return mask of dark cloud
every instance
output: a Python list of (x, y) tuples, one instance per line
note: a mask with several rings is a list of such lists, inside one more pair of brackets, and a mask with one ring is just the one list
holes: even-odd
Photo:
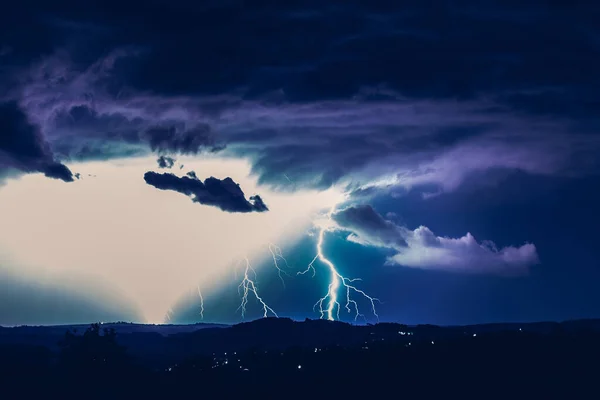
[(44, 166), (42, 171), (46, 177), (62, 180), (66, 182), (71, 182), (74, 180), (74, 176), (70, 169), (63, 164), (55, 162)]
[(186, 154), (196, 154), (203, 148), (209, 148), (217, 152), (219, 148), (215, 141), (214, 135), (209, 125), (204, 124), (196, 127), (190, 130), (179, 130), (176, 126), (162, 127), (154, 127), (147, 130), (141, 136), (146, 138), (152, 150), (159, 153), (164, 152)]
[(170, 157), (161, 155), (157, 160), (157, 161), (159, 168), (165, 168), (169, 169), (172, 168), (176, 160)]
[(1, 103), (0, 108), (0, 174), (7, 170), (18, 170), (24, 172), (40, 172), (48, 177), (69, 182), (74, 180), (73, 175), (69, 168), (54, 159), (51, 149), (36, 126), (30, 123), (16, 103)]
[(599, 171), (595, 155), (600, 150), (596, 71), (600, 69), (600, 33), (596, 21), (600, 7), (592, 2), (578, 2), (572, 7), (528, 1), (445, 4), (362, 2), (260, 2), (247, 5), (237, 2), (193, 4), (182, 0), (172, 1), (168, 10), (155, 3), (116, 8), (119, 12), (106, 13), (103, 7), (66, 0), (51, 8), (41, 3), (36, 7), (12, 6), (0, 29), (0, 45), (12, 50), (2, 57), (8, 96), (17, 99), (30, 118), (40, 125), (58, 155), (81, 159), (135, 156), (150, 149), (159, 153), (195, 154), (206, 149), (249, 158), (260, 182), (282, 187), (325, 187), (336, 184), (379, 182), (382, 175), (394, 185), (413, 186), (435, 184), (446, 190), (456, 189), (469, 174), (491, 168), (526, 171), (531, 174), (586, 174)]
[(193, 201), (198, 203), (217, 207), (224, 211), (231, 212), (264, 212), (269, 210), (259, 195), (250, 196), (247, 200), (239, 185), (228, 177), (222, 180), (214, 177), (209, 177), (203, 182), (195, 177), (195, 173), (192, 178), (190, 175), (181, 177), (168, 173), (158, 173), (150, 171), (145, 173), (144, 179), (146, 183), (161, 190), (169, 190), (178, 192), (191, 197)]
[[(406, 2), (382, 6), (380, 2), (304, 1), (281, 5), (270, 2), (255, 2), (251, 5), (236, 1), (218, 4), (214, 0), (197, 5), (184, 0), (172, 1), (168, 10), (158, 2), (149, 4), (131, 0), (127, 8), (115, 0), (108, 1), (116, 11), (109, 13), (99, 6), (84, 6), (73, 0), (66, 0), (50, 7), (39, 1), (28, 2), (37, 6), (13, 5), (3, 15), (3, 46), (10, 49), (15, 63), (29, 60), (60, 46), (68, 47), (79, 64), (91, 63), (92, 56), (133, 42), (143, 49), (134, 59), (120, 62), (116, 67), (120, 76), (135, 90), (158, 92), (165, 95), (222, 94), (244, 86), (249, 97), (281, 90), (294, 102), (351, 97), (362, 87), (383, 84), (412, 97), (470, 97), (482, 92), (549, 86), (585, 87), (585, 83), (594, 82), (599, 65), (598, 50), (597, 3), (579, 1), (569, 8), (558, 3), (474, 1), (459, 4)], [(375, 93), (370, 98), (381, 99), (384, 93)]]
[(395, 224), (386, 220), (369, 205), (352, 206), (336, 212), (332, 214), (332, 218), (340, 228), (346, 229), (359, 235), (384, 244), (389, 247), (406, 246), (406, 242), (403, 238), (401, 232)]
[(198, 179), (197, 175), (196, 175), (195, 171), (189, 171), (186, 175), (191, 178), (194, 179)]
[[(79, 159), (91, 159), (133, 156), (143, 154), (148, 148), (153, 152), (161, 154), (197, 154), (204, 150), (215, 152), (224, 149), (224, 145), (218, 142), (209, 125), (194, 123), (175, 118), (154, 119), (148, 115), (136, 115), (125, 109), (113, 109), (116, 104), (106, 105), (108, 109), (104, 109), (96, 104), (85, 104), (86, 100), (56, 105), (57, 109), (42, 122), (47, 130), (62, 133), (54, 140), (56, 149), (68, 156)], [(77, 132), (77, 136), (72, 135)]]
[[(281, 6), (270, 2), (257, 2), (249, 5), (236, 1), (219, 4), (214, 2), (198, 5), (180, 0), (172, 3), (167, 11), (160, 3), (145, 4), (134, 2), (110, 14), (95, 7), (84, 9), (74, 1), (65, 1), (49, 10), (56, 20), (75, 22), (70, 24), (40, 23), (31, 24), (37, 33), (46, 35), (28, 44), (32, 47), (37, 44), (40, 52), (49, 48), (47, 41), (53, 40), (52, 44), (67, 42), (76, 49), (87, 45), (88, 54), (78, 55), (83, 62), (90, 52), (125, 43), (136, 43), (150, 49), (138, 55), (136, 59), (118, 66), (119, 72), (133, 88), (142, 91), (150, 90), (174, 96), (190, 93), (219, 94), (241, 87), (248, 87), (247, 93), (254, 96), (280, 90), (296, 102), (351, 97), (362, 87), (385, 83), (395, 90), (411, 96), (432, 97), (469, 97), (481, 92), (558, 85), (575, 87), (594, 80), (599, 66), (596, 43), (598, 6), (592, 2), (579, 2), (571, 7), (528, 1), (518, 2), (463, 2), (459, 5), (440, 2), (429, 4), (410, 2), (383, 6), (366, 1), (321, 3), (317, 1), (295, 2)], [(25, 37), (25, 32), (12, 22), (6, 26)], [(18, 39), (8, 40), (7, 47), (20, 48)], [(35, 18), (29, 17), (25, 21), (35, 22)]]

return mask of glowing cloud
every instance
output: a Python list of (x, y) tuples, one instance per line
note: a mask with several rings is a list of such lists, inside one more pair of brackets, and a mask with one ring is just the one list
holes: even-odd
[(413, 231), (407, 231), (405, 236), (409, 246), (388, 259), (388, 263), (427, 269), (441, 269), (449, 271), (459, 271), (508, 275), (522, 275), (527, 273), (530, 266), (537, 264), (539, 260), (535, 245), (527, 243), (519, 247), (510, 246), (498, 249), (493, 242), (485, 241), (478, 243), (474, 237), (469, 233), (459, 238), (438, 237), (426, 227), (421, 226)]
[[(199, 206), (178, 193), (157, 190), (144, 182), (144, 173), (156, 165), (155, 157), (111, 162), (76, 164), (83, 178), (69, 185), (33, 173), (9, 182), (0, 190), (0, 219), (5, 229), (0, 230), (0, 250), (22, 265), (15, 273), (31, 272), (38, 279), (59, 274), (78, 274), (90, 281), (106, 282), (141, 309), (147, 322), (161, 322), (169, 309), (185, 291), (198, 285), (205, 296), (218, 289), (228, 277), (232, 263), (257, 254), (265, 255), (265, 246), (276, 241), (280, 244), (291, 243), (313, 223), (310, 218), (314, 212), (339, 202), (340, 194), (331, 190), (322, 192), (270, 193), (266, 188), (259, 188), (269, 200), (269, 213), (227, 213), (213, 207)], [(220, 177), (230, 176), (249, 193), (257, 193), (256, 183), (249, 175), (250, 166), (245, 162), (210, 158), (200, 161), (191, 158), (184, 160), (186, 167)]]

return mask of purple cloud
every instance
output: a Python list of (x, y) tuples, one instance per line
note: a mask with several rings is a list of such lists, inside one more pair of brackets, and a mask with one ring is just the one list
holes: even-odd
[[(123, 88), (115, 93), (113, 87), (118, 78), (115, 66), (118, 60), (135, 58), (139, 52), (135, 50), (119, 50), (85, 68), (78, 68), (65, 53), (58, 52), (18, 75), (21, 86), (11, 92), (29, 118), (37, 124), (56, 153), (69, 159), (104, 158), (142, 155), (151, 152), (193, 154), (203, 151), (222, 151), (223, 156), (248, 157), (259, 182), (281, 188), (326, 187), (335, 184), (350, 187), (356, 194), (432, 185), (438, 188), (423, 195), (427, 197), (456, 189), (471, 175), (497, 169), (520, 170), (533, 174), (556, 175), (582, 175), (598, 171), (597, 153), (600, 149), (599, 136), (587, 134), (567, 118), (523, 115), (486, 96), (458, 102), (445, 99), (412, 99), (385, 88), (365, 88), (349, 100), (319, 100), (303, 103), (285, 101), (285, 97), (274, 102), (268, 98), (247, 100), (240, 91), (217, 95), (167, 96)], [(373, 93), (383, 93), (383, 97), (373, 100)]]
[(479, 242), (469, 233), (459, 238), (438, 237), (427, 227), (421, 226), (412, 231), (405, 231), (404, 236), (408, 246), (389, 258), (386, 263), (425, 269), (438, 269), (453, 272), (466, 272), (512, 276), (527, 274), (530, 266), (538, 264), (539, 260), (536, 248), (534, 244), (527, 243), (518, 247), (510, 246), (497, 249), (494, 243), (489, 241)]
[(535, 245), (528, 243), (518, 247), (510, 246), (498, 249), (494, 243), (489, 241), (478, 242), (469, 232), (460, 238), (437, 237), (428, 227), (421, 226), (413, 230), (397, 225), (391, 221), (386, 220), (369, 205), (349, 206), (333, 214), (332, 218), (337, 225), (336, 229), (350, 232), (348, 240), (364, 245), (388, 249), (395, 253), (387, 259), (387, 264), (426, 269), (511, 276), (527, 274), (530, 266), (540, 263)]

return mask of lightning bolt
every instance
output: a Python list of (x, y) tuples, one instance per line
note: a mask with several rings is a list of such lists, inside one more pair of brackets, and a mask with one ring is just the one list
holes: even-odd
[[(278, 317), (277, 313), (260, 297), (255, 283), (256, 277), (256, 271), (252, 267), (248, 258), (244, 257), (245, 263), (244, 276), (238, 288), (241, 293), (242, 300), (238, 310), (241, 310), (242, 319), (245, 317), (247, 303), (249, 294), (252, 293), (260, 304), (263, 310), (263, 316), (264, 318), (268, 317), (269, 312), (276, 317)], [(250, 278), (252, 273), (254, 278)]]
[(170, 308), (167, 311), (166, 315), (165, 313), (165, 318), (169, 323), (172, 320), (171, 315), (173, 314), (173, 310), (174, 309)]
[[(240, 311), (243, 319), (246, 313), (246, 309), (250, 294), (253, 294), (256, 299), (262, 307), (264, 318), (268, 317), (269, 313), (278, 318), (278, 315), (263, 299), (258, 293), (256, 279), (257, 275), (248, 258), (244, 257), (245, 264), (243, 277), (238, 287), (238, 291), (241, 297), (241, 303), (237, 310)], [(285, 289), (285, 283), (283, 275), (291, 276), (283, 268), (290, 268), (286, 258), (284, 256), (280, 247), (270, 242), (268, 248), (271, 254), (275, 268), (278, 270), (278, 275)], [(198, 285), (197, 290), (200, 301), (200, 313), (202, 320), (204, 317), (204, 299), (200, 288)], [(238, 266), (234, 269), (234, 279), (237, 279)]]
[(280, 266), (279, 261), (283, 261), (285, 267), (289, 268), (289, 265), (286, 259), (283, 255), (280, 247), (270, 242), (269, 246), (269, 250), (272, 256), (273, 262), (275, 267), (278, 271), (278, 275), (281, 281), (284, 288), (285, 288), (285, 282), (283, 278), (283, 274), (289, 276), (289, 274)]
[[(325, 233), (329, 231), (331, 225), (323, 224), (320, 228), (316, 245), (316, 254), (304, 271), (297, 272), (297, 275), (304, 275), (312, 271), (312, 277), (316, 277), (316, 265), (318, 261), (326, 266), (330, 276), (327, 293), (315, 303), (313, 308), (319, 312), (321, 320), (326, 316), (328, 320), (339, 320), (342, 306), (339, 299), (339, 293), (342, 287), (345, 291), (345, 302), (344, 307), (348, 313), (353, 314), (355, 322), (360, 317), (366, 319), (365, 315), (361, 313), (356, 297), (361, 297), (369, 302), (372, 314), (379, 320), (375, 302), (382, 302), (377, 298), (371, 296), (357, 287), (354, 283), (360, 281), (360, 278), (351, 279), (342, 275), (334, 264), (325, 255), (323, 251), (323, 245), (325, 238)], [(278, 317), (277, 313), (269, 306), (259, 294), (256, 282), (257, 275), (248, 258), (244, 257), (245, 264), (243, 278), (238, 286), (241, 302), (237, 310), (241, 312), (242, 319), (246, 315), (249, 296), (253, 295), (261, 306), (263, 313), (263, 319), (271, 315)], [(285, 289), (285, 281), (283, 275), (290, 276), (286, 269), (290, 267), (279, 246), (269, 242), (268, 248), (281, 281)], [(200, 289), (198, 286), (198, 295), (200, 299), (200, 313), (202, 320), (204, 317), (204, 300)], [(327, 219), (331, 221), (336, 208), (335, 204), (327, 214)], [(234, 271), (237, 280), (237, 267)]]
[[(369, 301), (373, 315), (379, 320), (375, 304), (379, 299), (372, 297), (362, 290), (353, 285), (353, 283), (361, 280), (360, 278), (352, 279), (347, 278), (341, 275), (333, 263), (324, 255), (323, 248), (324, 237), (328, 227), (324, 224), (320, 229), (316, 246), (317, 254), (309, 264), (306, 270), (296, 273), (303, 276), (311, 270), (313, 278), (316, 273), (315, 264), (317, 260), (326, 265), (330, 273), (330, 281), (326, 295), (318, 300), (315, 304), (313, 308), (319, 310), (321, 320), (327, 315), (327, 319), (332, 321), (339, 317), (341, 307), (338, 298), (338, 293), (341, 287), (345, 288), (346, 301), (345, 308), (349, 314), (354, 310), (355, 316), (355, 321), (360, 317), (367, 319), (360, 311), (357, 301), (353, 299), (353, 295), (358, 295)], [(335, 210), (335, 205), (329, 211), (327, 215), (329, 221), (331, 217)]]
[(197, 288), (198, 294), (200, 301), (200, 314), (202, 321), (204, 318), (204, 301), (202, 293), (200, 287), (198, 286)]

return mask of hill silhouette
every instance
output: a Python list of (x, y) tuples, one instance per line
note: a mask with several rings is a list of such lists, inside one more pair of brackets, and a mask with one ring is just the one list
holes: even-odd
[[(88, 327), (24, 327), (0, 329), (0, 373), (11, 390), (18, 390), (22, 396), (77, 393), (96, 388), (85, 397), (99, 398), (158, 397), (198, 393), (228, 397), (257, 392), (263, 397), (303, 398), (309, 396), (316, 398), (369, 396), (380, 397), (386, 392), (422, 398), (456, 395), (467, 397), (504, 398), (508, 396), (541, 398), (563, 394), (572, 398), (579, 398), (595, 387), (594, 364), (600, 355), (600, 320), (590, 320), (520, 324), (495, 324), (443, 327), (428, 325), (410, 326), (392, 323), (359, 325), (321, 320), (294, 321), (286, 318), (267, 318), (230, 326), (129, 326), (125, 324), (94, 324)], [(55, 341), (51, 346), (39, 345)]]

